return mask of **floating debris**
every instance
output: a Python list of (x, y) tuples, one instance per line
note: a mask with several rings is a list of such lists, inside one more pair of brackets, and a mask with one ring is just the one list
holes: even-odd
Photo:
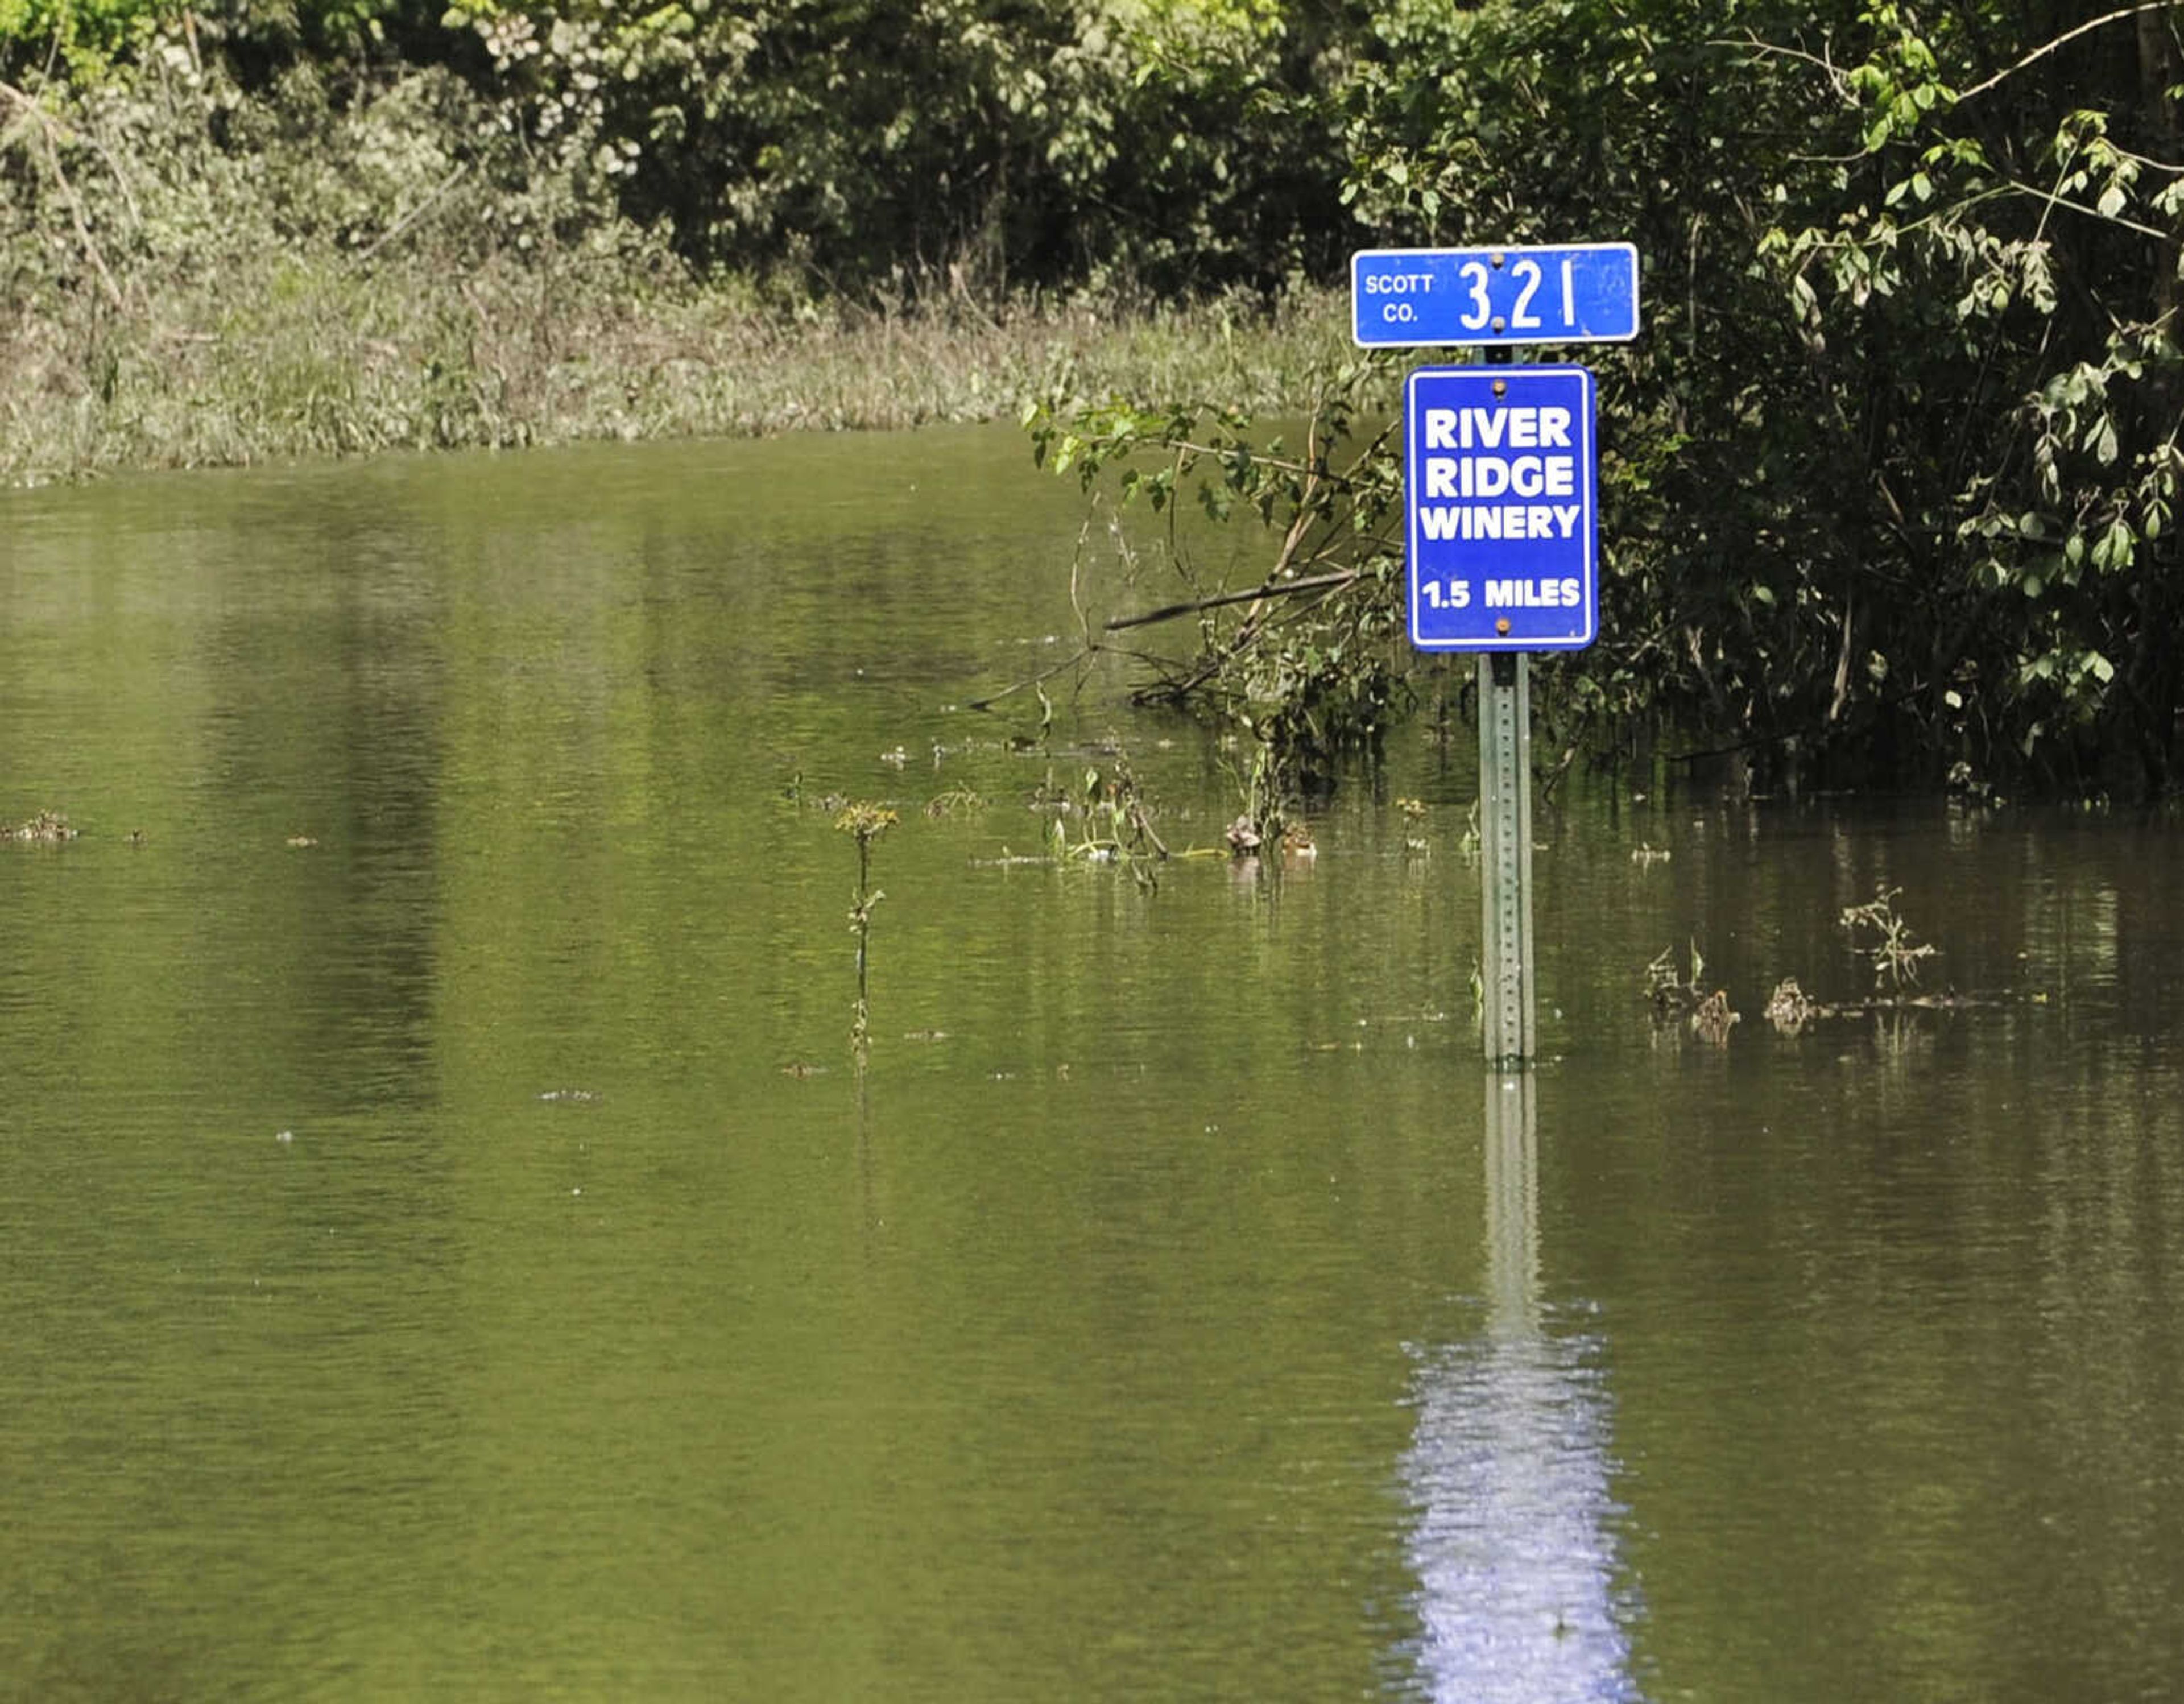
[(1725, 1044), (1730, 1028), (1741, 1020), (1741, 1015), (1730, 1008), (1726, 990), (1718, 989), (1698, 1004), (1691, 1015), (1690, 1023), (1692, 1033), (1702, 1040), (1714, 1045)]
[(309, 849), (318, 848), (321, 843), (315, 837), (302, 833), (295, 833), (287, 837), (285, 844), (288, 848), (295, 849)]
[(1630, 853), (1630, 861), (1643, 867), (1649, 867), (1655, 864), (1670, 860), (1673, 855), (1669, 849), (1653, 847), (1648, 844), (1642, 843)]
[(977, 812), (985, 808), (987, 801), (972, 788), (966, 785), (950, 788), (928, 801), (923, 810), (929, 819), (939, 820), (957, 815)]
[[(1819, 1001), (1806, 994), (1795, 978), (1786, 978), (1773, 990), (1763, 1014), (1780, 1033), (1792, 1037), (1822, 1021), (1904, 1015), (1914, 1011), (1953, 1011), (2006, 1005), (2006, 998), (1959, 994), (1952, 988), (1932, 994), (1897, 993), (1842, 1002)], [(2047, 995), (2036, 992), (2029, 997), (2034, 1004), (2046, 1003)]]
[(801, 1062), (793, 1062), (780, 1067), (783, 1075), (800, 1079), (826, 1074), (827, 1067), (820, 1065)]
[(1763, 1016), (1780, 1033), (1795, 1037), (1825, 1009), (1805, 994), (1795, 978), (1785, 978), (1776, 986), (1763, 1011)]
[(537, 1098), (543, 1102), (558, 1102), (578, 1104), (595, 1103), (600, 1097), (596, 1092), (583, 1089), (565, 1088), (541, 1092)]
[(950, 1039), (950, 1033), (943, 1029), (934, 1028), (924, 1028), (905, 1032), (902, 1039), (907, 1041), (930, 1043), (943, 1041)]
[(1646, 993), (1658, 1014), (1665, 1017), (1674, 1012), (1689, 1011), (1702, 1002), (1705, 961), (1693, 939), (1689, 944), (1690, 963), (1688, 979), (1680, 978), (1674, 965), (1673, 948), (1665, 949), (1647, 965), (1644, 972)]
[(36, 816), (8, 829), (6, 837), (20, 841), (58, 844), (78, 838), (79, 831), (70, 826), (63, 814), (48, 810), (42, 810)]

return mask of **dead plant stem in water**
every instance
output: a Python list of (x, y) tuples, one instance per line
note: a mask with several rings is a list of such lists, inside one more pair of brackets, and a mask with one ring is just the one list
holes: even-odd
[(869, 1053), (868, 951), (872, 911), (885, 895), (869, 884), (872, 843), (900, 820), (895, 810), (861, 800), (848, 805), (835, 819), (833, 827), (853, 837), (858, 852), (858, 876), (850, 916), (851, 931), (856, 940), (856, 992), (850, 1038), (852, 1054), (861, 1068)]

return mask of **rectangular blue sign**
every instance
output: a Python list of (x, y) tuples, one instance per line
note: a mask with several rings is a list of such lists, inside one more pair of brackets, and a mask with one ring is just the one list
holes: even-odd
[(1593, 374), (1580, 365), (1479, 365), (1417, 368), (1406, 383), (1403, 460), (1409, 628), (1413, 644), (1423, 650), (1511, 651), (1583, 649), (1595, 641), (1597, 626), (1597, 484), (1596, 392)]
[(1352, 254), (1353, 337), (1366, 348), (1628, 342), (1638, 334), (1638, 263), (1635, 245), (1625, 242), (1502, 248), (1364, 250)]

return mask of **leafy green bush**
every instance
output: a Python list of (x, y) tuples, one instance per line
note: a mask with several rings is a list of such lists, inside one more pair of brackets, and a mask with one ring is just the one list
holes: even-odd
[(37, 72), (46, 67), (72, 75), (94, 75), (123, 53), (141, 44), (163, 19), (176, 11), (171, 0), (0, 0), (0, 75), (14, 75), (23, 67)]
[[(1817, 8), (1738, 0), (1502, 0), (1471, 9), (1401, 0), (1362, 22), (1332, 97), (1351, 169), (1343, 195), (1374, 242), (1389, 246), (1631, 239), (1641, 252), (1645, 325), (1635, 344), (1590, 353), (1602, 376), (1604, 521), (1602, 643), (1551, 663), (1544, 702), (1592, 728), (1666, 719), (1774, 782), (1919, 780), (2075, 792), (2160, 793), (2184, 782), (2184, 659), (2170, 639), (2184, 615), (2176, 515), (2184, 408), (2177, 319), (2184, 226), (2183, 69), (2171, 11), (2151, 6), (2105, 12), (2049, 38), (2020, 9), (1986, 0), (1924, 21), (1903, 7), (1841, 0)], [(1267, 622), (1212, 632), (1191, 681), (1217, 698), (1287, 642)], [(1386, 454), (1317, 500), (1349, 507), (1368, 557), (1396, 546), (1376, 519), (1388, 479)], [(1042, 422), (1100, 452), (1122, 447), (1113, 423), (1175, 412), (1156, 398)], [(1207, 465), (1216, 487), (1242, 493), (1250, 464), (1224, 456)], [(1318, 677), (1291, 689), (1318, 707), (1334, 702)], [(1353, 649), (1345, 667), (1382, 667)]]
[(14, 67), (43, 75), (50, 70), (79, 83), (93, 83), (109, 75), (114, 63), (140, 57), (163, 30), (187, 41), (193, 55), (221, 47), (240, 51), (262, 64), (287, 61), (300, 51), (350, 52), (386, 42), (390, 28), (415, 42), (438, 26), (439, 9), (415, 0), (0, 0), (0, 74)]
[(1466, 13), (1399, 6), (1379, 26), (1386, 48), (1346, 89), (1355, 171), (1349, 194), (1372, 222), (1413, 241), (1635, 238), (1645, 262), (1643, 337), (1602, 361), (1608, 517), (1602, 647), (1568, 664), (1574, 695), (1608, 712), (1668, 712), (1749, 752), (1764, 775), (1936, 778), (1957, 763), (1981, 777), (2066, 789), (2163, 790), (2179, 782), (2180, 663), (2166, 637), (2184, 613), (2173, 513), (2179, 472), (2178, 246), (2184, 200), (2175, 35), (2150, 9), (2112, 13), (2051, 41), (2020, 8), (1988, 3), (1921, 19), (1891, 3), (1795, 8), (1733, 0), (1562, 1)]
[(532, 146), (555, 151), (571, 171), (615, 184), (632, 217), (669, 221), (682, 252), (705, 265), (780, 265), (820, 281), (979, 294), (1027, 282), (1106, 286), (1135, 278), (1163, 291), (1248, 276), (1268, 281), (1329, 258), (1338, 163), (1310, 97), (1324, 80), (1315, 11), (1268, 0), (689, 0), (642, 10), (605, 6), (519, 7), (460, 0), (448, 17), (469, 23)]

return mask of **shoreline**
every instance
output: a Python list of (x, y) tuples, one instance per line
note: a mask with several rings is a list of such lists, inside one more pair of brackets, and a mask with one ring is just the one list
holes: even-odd
[(416, 264), (393, 269), (276, 255), (228, 288), (164, 292), (129, 315), (87, 311), (66, 326), (18, 307), (15, 333), (0, 340), (0, 490), (83, 482), (113, 474), (343, 459), (393, 450), (517, 448), (588, 442), (766, 436), (800, 430), (886, 430), (1015, 419), (1032, 400), (1056, 395), (1194, 398), (1253, 413), (1304, 412), (1329, 374), (1351, 359), (1346, 298), (1335, 289), (1300, 285), (1270, 303), (1240, 292), (1145, 310), (1095, 300), (1019, 299), (987, 309), (959, 301), (900, 313), (809, 303), (794, 310), (763, 307), (737, 285), (643, 288), (615, 267), (588, 278), (535, 265), (497, 265), (452, 279)]

